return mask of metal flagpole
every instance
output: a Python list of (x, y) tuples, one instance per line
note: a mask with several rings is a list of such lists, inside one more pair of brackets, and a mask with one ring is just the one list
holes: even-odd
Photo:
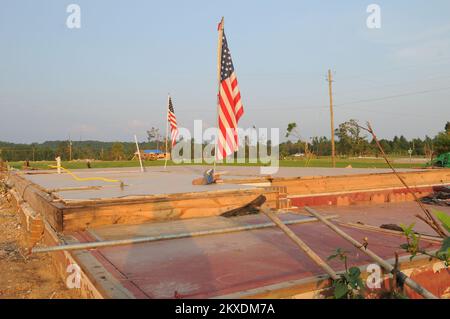
[(217, 54), (218, 60), (217, 69), (218, 83), (217, 104), (217, 131), (215, 143), (214, 170), (216, 166), (216, 162), (218, 154), (218, 148), (217, 150), (219, 135), (219, 111), (220, 103), (219, 99), (221, 80), (221, 68), (222, 46), (223, 38), (224, 22), (224, 18), (223, 16), (219, 25), (218, 36), (218, 45)]
[(168, 122), (169, 110), (170, 94), (168, 94), (167, 106), (166, 119), (166, 130), (165, 147), (165, 160), (164, 169), (166, 169), (167, 165), (168, 158), (167, 157), (168, 151), (167, 153), (168, 147)]

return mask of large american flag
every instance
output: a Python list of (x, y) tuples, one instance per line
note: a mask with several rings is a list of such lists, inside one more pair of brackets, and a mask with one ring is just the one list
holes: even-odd
[(172, 148), (176, 143), (176, 140), (178, 136), (178, 132), (176, 116), (175, 115), (173, 106), (172, 101), (170, 96), (169, 95), (168, 102), (168, 121), (170, 125), (171, 133)]
[[(219, 129), (216, 154), (217, 159), (222, 159), (237, 151), (239, 144), (237, 132), (238, 122), (244, 111), (241, 99), (239, 88), (226, 37), (224, 32), (222, 31), (222, 45), (220, 53), (220, 58), (221, 62), (220, 69), (220, 80), (218, 100), (219, 104), (218, 111), (218, 123)], [(221, 22), (219, 25), (219, 31), (224, 30)]]

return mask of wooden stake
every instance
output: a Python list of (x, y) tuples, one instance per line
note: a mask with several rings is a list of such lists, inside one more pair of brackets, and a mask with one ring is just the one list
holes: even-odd
[(56, 157), (57, 169), (57, 173), (60, 174), (61, 174), (61, 157), (59, 156)]
[(435, 230), (437, 234), (443, 238), (447, 237), (446, 233), (441, 226), (436, 220), (432, 214), (426, 209), (420, 201), (417, 196), (409, 187), (402, 177), (398, 174), (396, 170), (392, 165), (386, 155), (383, 148), (379, 142), (369, 122), (367, 122), (367, 128), (362, 127), (358, 125), (361, 128), (367, 131), (371, 134), (379, 149), (383, 157), (388, 165), (399, 180), (405, 186), (407, 190), (413, 197), (427, 217), (429, 219), (427, 220), (420, 215), (416, 215), (416, 216), (430, 226), (434, 230)]
[(134, 135), (136, 146), (137, 151), (140, 164), (141, 172), (144, 172), (144, 169), (142, 161), (139, 147), (137, 137), (138, 136)]
[(335, 149), (334, 128), (334, 115), (333, 108), (332, 87), (332, 74), (330, 68), (328, 71), (328, 78), (329, 90), (330, 110), (330, 119), (331, 137), (331, 141), (332, 161), (332, 165), (334, 169), (336, 167), (335, 154)]
[(406, 285), (427, 299), (439, 299), (426, 289), (408, 277), (402, 272), (396, 269), (391, 265), (373, 252), (362, 244), (353, 238), (336, 226), (330, 222), (320, 214), (311, 208), (305, 206), (305, 210), (318, 219), (335, 232), (340, 236), (348, 241), (355, 247), (370, 257), (380, 265), (387, 271), (392, 274), (404, 281)]

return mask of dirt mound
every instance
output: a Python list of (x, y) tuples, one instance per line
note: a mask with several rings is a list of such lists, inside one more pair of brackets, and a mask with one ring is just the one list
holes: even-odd
[(51, 256), (47, 254), (28, 256), (24, 245), (25, 241), (25, 237), (24, 232), (20, 224), (17, 214), (7, 201), (5, 193), (1, 193), (0, 199), (0, 299), (11, 298), (42, 298), (47, 299), (51, 298), (55, 299), (62, 298), (77, 298), (76, 292), (68, 289), (57, 275), (51, 260)]

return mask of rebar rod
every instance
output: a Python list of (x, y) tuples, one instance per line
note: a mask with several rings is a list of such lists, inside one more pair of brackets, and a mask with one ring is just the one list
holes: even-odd
[[(252, 225), (248, 225), (210, 230), (172, 234), (154, 236), (150, 236), (131, 238), (115, 240), (81, 243), (61, 245), (45, 247), (35, 247), (30, 251), (33, 253), (43, 253), (61, 251), (92, 249), (106, 247), (135, 244), (165, 240), (211, 235), (259, 229), (267, 228), (276, 226), (276, 224), (270, 222)], [(288, 225), (314, 222), (319, 221), (315, 218), (309, 218), (307, 219), (297, 219), (283, 222)], [(328, 218), (336, 218), (336, 215), (332, 216)]]

